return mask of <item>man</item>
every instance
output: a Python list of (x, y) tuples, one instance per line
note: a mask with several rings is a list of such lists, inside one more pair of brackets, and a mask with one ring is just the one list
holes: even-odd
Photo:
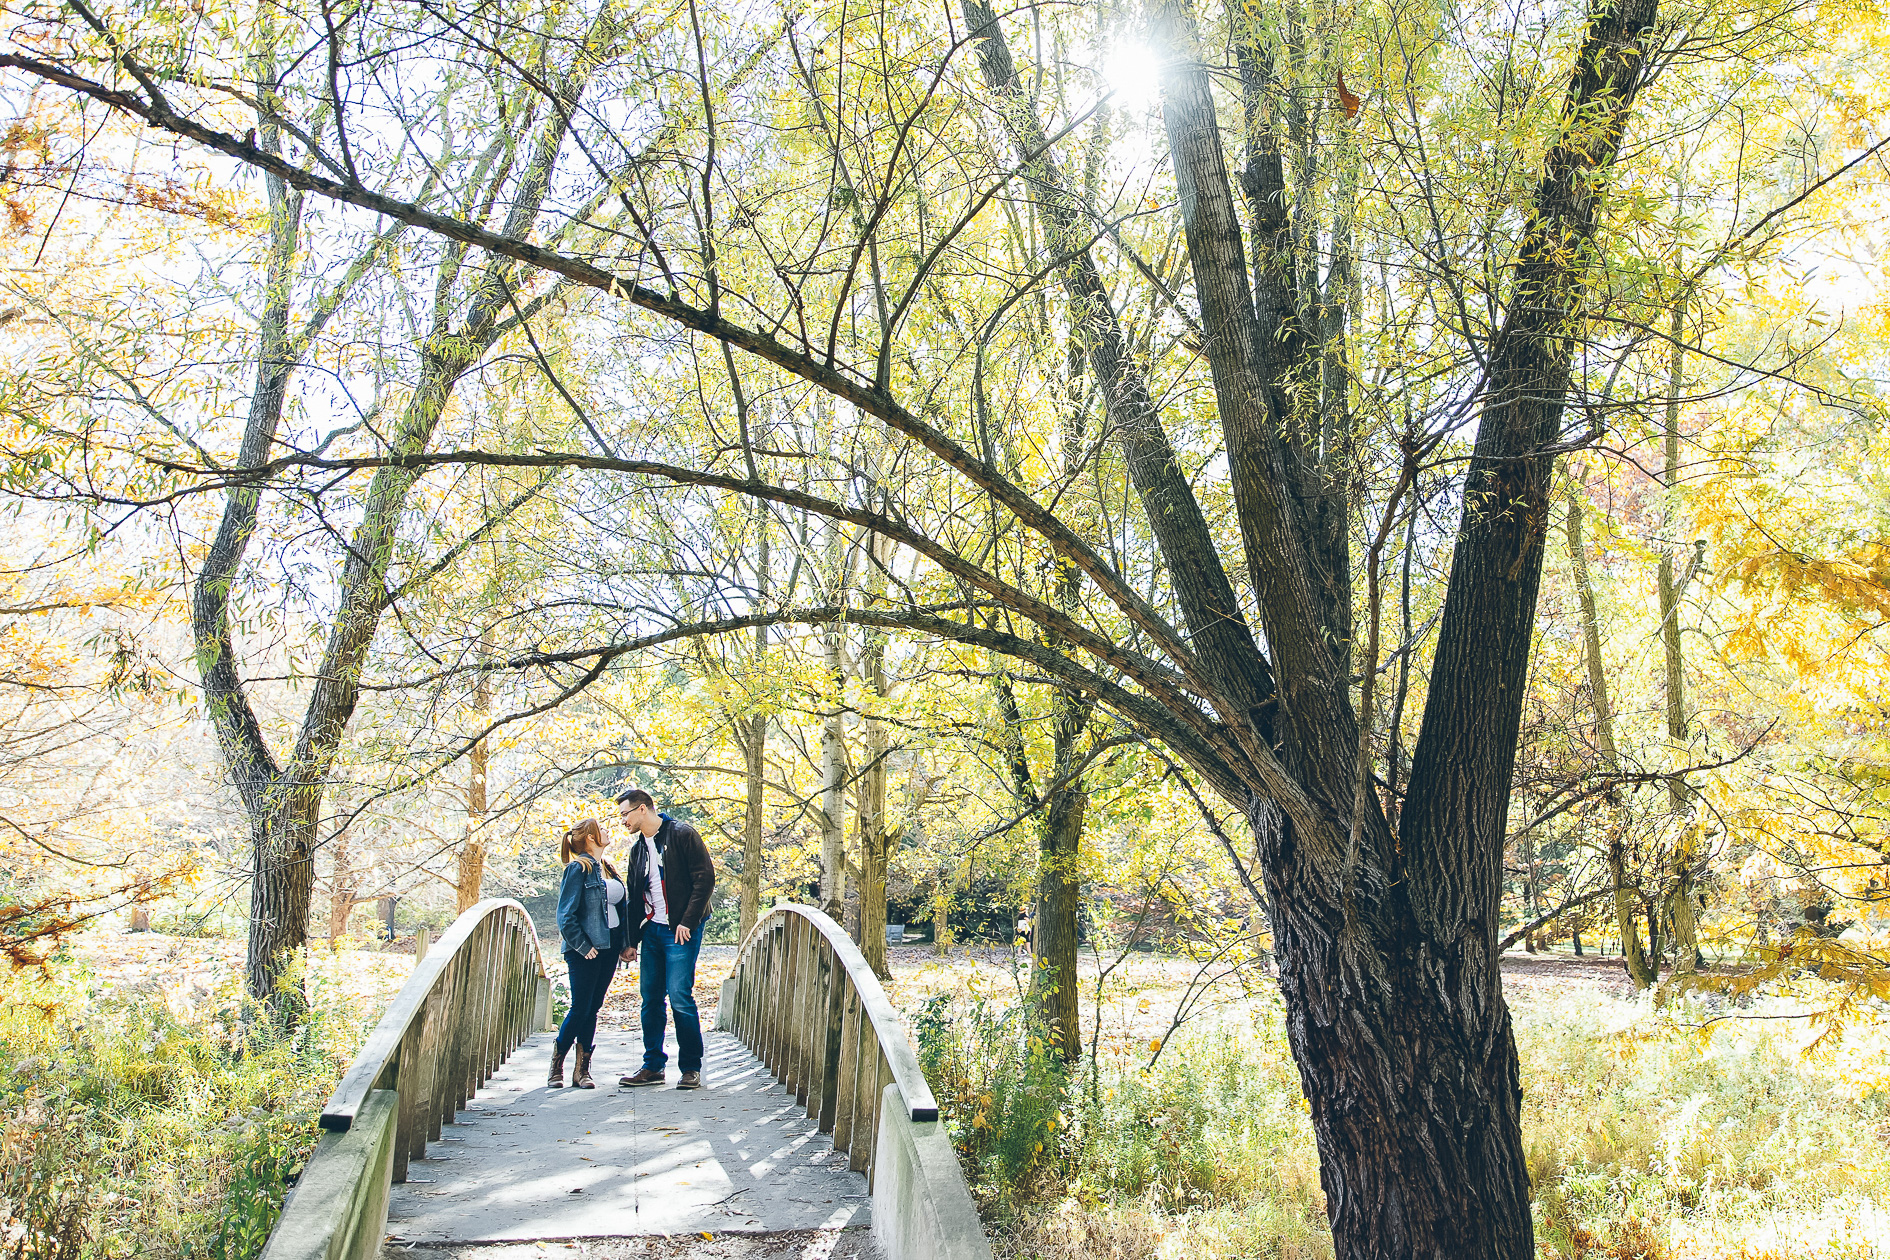
[(696, 828), (657, 811), (651, 794), (641, 789), (628, 789), (617, 797), (621, 821), (633, 835), (625, 862), (626, 902), (636, 917), (625, 959), (640, 959), (641, 1020), (644, 1044), (643, 1066), (634, 1074), (620, 1077), (620, 1086), (658, 1085), (666, 1080), (665, 1000), (675, 1023), (681, 1073), (677, 1089), (702, 1088), (703, 1037), (693, 990), (702, 923), (707, 917), (715, 879), (713, 862)]

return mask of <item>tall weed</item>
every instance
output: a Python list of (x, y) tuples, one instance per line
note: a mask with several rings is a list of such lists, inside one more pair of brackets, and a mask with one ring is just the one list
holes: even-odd
[(56, 982), (14, 976), (0, 999), (0, 1054), (11, 1066), (0, 1071), (0, 1209), (6, 1224), (0, 1247), (9, 1260), (112, 1260), (137, 1254), (159, 1260), (247, 1260), (257, 1254), (280, 1210), (282, 1199), (317, 1136), (315, 1116), (362, 1036), (362, 1018), (317, 990), (307, 1021), (291, 1030), (250, 1019), (233, 977), (217, 999), (199, 1008), (175, 1006), (157, 985), (94, 999), (82, 974)]
[[(1724, 1024), (1698, 1029), (1635, 1004), (1587, 995), (1580, 1002), (1518, 1012), (1526, 1142), (1541, 1256), (1582, 1260), (1890, 1260), (1890, 1090), (1852, 1064), (1863, 1045), (1856, 1038), (1825, 1060), (1806, 1059), (1777, 1024)], [(1276, 1002), (1257, 1002), (1167, 1046), (1152, 1070), (1124, 1052), (1070, 1070), (1022, 1012), (975, 993), (934, 997), (916, 1018), (922, 1057), (974, 1193), (997, 1229), (1000, 1253), (1040, 1260), (1118, 1257), (1323, 1257), (1332, 1254), (1312, 1132)]]
[[(1812, 1223), (1847, 1205), (1883, 1204), (1890, 1196), (1890, 1092), (1857, 1088), (1797, 1050), (1791, 1030), (1731, 1020), (1694, 1029), (1684, 1013), (1676, 1022), (1647, 1014), (1614, 1028), (1606, 1027), (1608, 1013), (1589, 1009), (1556, 1012), (1523, 1025), (1519, 1038), (1525, 1093), (1525, 1141), (1537, 1208), (1539, 1240), (1549, 1255), (1567, 1257), (1644, 1255), (1654, 1260), (1673, 1254), (1742, 1256), (1755, 1233), (1777, 1234), (1783, 1221)], [(1836, 1253), (1808, 1236), (1780, 1254), (1878, 1256), (1883, 1241), (1853, 1234)]]
[(974, 1191), (990, 1218), (1005, 1225), (1016, 1253), (1035, 1256), (1150, 1255), (1149, 1238), (1192, 1239), (1179, 1254), (1231, 1255), (1317, 1257), (1331, 1254), (1313, 1140), (1297, 1076), (1271, 1013), (1186, 1036), (1167, 1047), (1153, 1069), (1144, 1070), (1124, 1054), (1079, 1072), (1065, 1066), (1051, 1037), (1019, 1011), (984, 998), (942, 995), (927, 1001), (916, 1021), (922, 1060)]

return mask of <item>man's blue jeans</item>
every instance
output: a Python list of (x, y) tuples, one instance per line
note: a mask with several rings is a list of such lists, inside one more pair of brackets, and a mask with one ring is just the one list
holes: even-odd
[(666, 1019), (665, 998), (675, 1021), (681, 1072), (693, 1072), (701, 1070), (704, 1050), (700, 1021), (693, 988), (700, 945), (699, 931), (692, 931), (687, 944), (677, 944), (671, 927), (652, 922), (645, 924), (639, 951), (642, 1030), (645, 1050), (643, 1068), (656, 1073), (664, 1072), (668, 1058), (664, 1046)]

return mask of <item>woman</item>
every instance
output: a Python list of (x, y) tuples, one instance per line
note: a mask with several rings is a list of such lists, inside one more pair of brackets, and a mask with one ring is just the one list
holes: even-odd
[(578, 1047), (571, 1085), (577, 1088), (595, 1088), (590, 1071), (597, 1017), (621, 956), (630, 944), (624, 882), (603, 855), (610, 841), (596, 820), (586, 818), (564, 834), (560, 857), (565, 863), (558, 905), (558, 920), (564, 956), (569, 969), (571, 1005), (557, 1035), (547, 1083), (548, 1088), (562, 1088), (565, 1055), (574, 1043)]

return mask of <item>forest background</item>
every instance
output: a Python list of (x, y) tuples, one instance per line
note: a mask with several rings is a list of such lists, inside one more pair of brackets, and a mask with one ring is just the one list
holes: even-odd
[[(1453, 1254), (1640, 1254), (1719, 1177), (1750, 1182), (1740, 1221), (1798, 1194), (1799, 1230), (1882, 1241), (1829, 1219), (1873, 1198), (1882, 1162), (1836, 1154), (1882, 1133), (1886, 962), (1890, 436), (1884, 414), (1886, 119), (1882, 14), (1871, 5), (1432, 5), (816, 7), (84, 4), (12, 8), (5, 70), (4, 492), (12, 528), (0, 543), (0, 941), (16, 970), (8, 1017), (73, 1010), (73, 942), (129, 928), (245, 941), (217, 1045), (347, 1046), (311, 957), (373, 938), (376, 906), (435, 929), (483, 895), (543, 895), (561, 831), (634, 781), (702, 827), (726, 880), (712, 939), (733, 940), (776, 898), (825, 906), (890, 975), (883, 922), (926, 924), (941, 955), (1032, 918), (1036, 949), (1010, 998), (941, 999), (913, 1012), (993, 1215), (1049, 1248), (1048, 1205), (1200, 1216), (1270, 1203), (1265, 1246), (1403, 1255), (1381, 1212), (1496, 1222)], [(1412, 1086), (1333, 1075), (1338, 1047), (1290, 1017), (1417, 940), (1492, 987), (1497, 965), (1459, 941), (1614, 958), (1647, 1023), (1586, 1012), (1524, 1036), (1527, 1097), (1588, 1106), (1543, 1084), (1624, 1037), (1651, 1039), (1668, 1098), (1741, 1020), (1777, 1022), (1723, 1053), (1806, 1092), (1718, 1173), (1645, 1139), (1663, 1209), (1581, 1181), (1629, 1154), (1465, 1151), (1497, 1189), (1474, 1203), (1377, 1165), (1334, 1127), (1343, 1098)], [(1287, 1108), (1264, 1142), (1164, 1072), (1163, 1047), (1254, 1003), (1256, 1054), (1226, 1059), (1225, 1090)], [(1103, 1034), (1113, 962), (1149, 949), (1190, 960), (1142, 1054)], [(1503, 1016), (1459, 1106), (1504, 1130), (1569, 1120), (1501, 1101), (1518, 1056)], [(1166, 1106), (1199, 1142), (1147, 1160), (1103, 1157)], [(1393, 894), (1433, 853), (1465, 933)], [(1292, 1142), (1306, 1177), (1284, 1208), (1253, 1181)], [(260, 1204), (294, 1157), (289, 1139), (254, 1166)], [(1414, 968), (1385, 989), (1452, 1007)], [(1391, 1039), (1436, 1035), (1361, 1007)], [(15, 1117), (44, 1084), (15, 1073)]]

